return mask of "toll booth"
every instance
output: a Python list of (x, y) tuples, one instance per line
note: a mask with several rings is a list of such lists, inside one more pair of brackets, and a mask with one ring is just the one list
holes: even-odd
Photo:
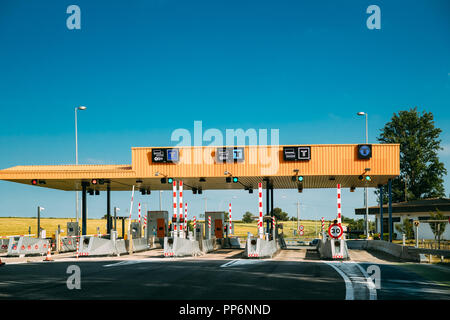
[(140, 238), (141, 238), (141, 224), (138, 222), (131, 222), (130, 226), (131, 230), (131, 232), (133, 239)]
[(231, 234), (234, 234), (234, 225), (235, 224), (231, 223), (231, 233), (230, 232), (229, 226), (230, 224), (228, 221), (224, 223), (224, 233), (225, 237), (229, 236)]
[(67, 236), (78, 236), (79, 234), (79, 223), (77, 222), (67, 222)]
[[(205, 212), (205, 223), (206, 235), (206, 239), (211, 239), (209, 238), (215, 237), (219, 239), (224, 237), (224, 228), (223, 230), (224, 222), (224, 216), (225, 212), (221, 211), (217, 212)], [(211, 229), (209, 229), (209, 217), (211, 217)]]
[(196, 227), (194, 231), (195, 238), (194, 240), (200, 241), (204, 239), (205, 233), (205, 227), (204, 223), (202, 223), (196, 222)]
[(154, 237), (162, 239), (165, 237), (169, 236), (169, 228), (168, 221), (169, 223), (168, 215), (168, 211), (147, 211), (147, 238)]

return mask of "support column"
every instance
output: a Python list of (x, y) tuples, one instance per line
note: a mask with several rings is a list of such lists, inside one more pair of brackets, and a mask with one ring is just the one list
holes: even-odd
[[(270, 190), (269, 179), (264, 180), (266, 181), (266, 216), (269, 216), (270, 212)], [(269, 231), (269, 221), (266, 221), (266, 233), (270, 232)], [(263, 225), (263, 220), (262, 223)]]
[(111, 219), (111, 199), (110, 194), (111, 188), (110, 190), (110, 186), (108, 183), (107, 188), (107, 234), (111, 234), (111, 224), (112, 226)]
[(84, 182), (82, 182), (82, 235), (86, 235), (87, 227), (87, 207), (86, 190), (88, 183)]
[(389, 179), (388, 184), (388, 191), (389, 201), (388, 206), (389, 224), (389, 242), (392, 242), (392, 238), (393, 232), (392, 234), (393, 229), (392, 218), (392, 181), (393, 180)]
[(383, 231), (384, 233), (383, 226), (383, 185), (379, 186), (379, 193), (380, 201), (379, 199), (380, 205), (380, 239), (383, 240)]
[[(274, 212), (274, 192), (273, 187), (272, 185), (270, 190), (271, 196), (270, 205), (271, 207), (270, 212), (270, 216), (272, 217), (273, 220)], [(272, 234), (273, 232), (273, 224), (272, 222), (271, 224), (269, 220), (270, 225), (269, 230), (269, 234)]]

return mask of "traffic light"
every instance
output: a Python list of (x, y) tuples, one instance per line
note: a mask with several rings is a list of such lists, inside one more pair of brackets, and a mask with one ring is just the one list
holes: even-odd
[(192, 190), (193, 194), (197, 194), (197, 188), (192, 188)]
[(233, 177), (233, 183), (237, 183), (239, 179), (237, 178), (239, 177)]
[(298, 176), (297, 180), (300, 182), (303, 182), (303, 176)]
[(226, 183), (231, 183), (231, 177), (226, 177)]
[(95, 185), (98, 183), (98, 180), (96, 179), (92, 179), (91, 182), (94, 186)]
[(171, 184), (173, 183), (173, 178), (168, 178), (168, 183)]
[(202, 194), (202, 188), (198, 188), (198, 194)]
[(249, 193), (252, 194), (253, 192), (253, 188), (249, 188)]
[(32, 181), (31, 179), (31, 184), (33, 185), (37, 185), (38, 183), (37, 179), (33, 179)]
[(301, 193), (302, 193), (303, 189), (303, 187), (300, 183), (298, 186), (298, 192)]
[(368, 182), (372, 181), (371, 176), (367, 176), (366, 175), (365, 180)]
[(167, 179), (165, 178), (161, 178), (160, 182), (161, 180), (161, 184), (165, 184), (167, 181)]

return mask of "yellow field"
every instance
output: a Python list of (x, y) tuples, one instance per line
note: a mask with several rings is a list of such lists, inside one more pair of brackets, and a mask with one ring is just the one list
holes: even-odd
[[(0, 236), (29, 234), (29, 227), (31, 227), (30, 234), (36, 234), (37, 226), (37, 218), (0, 218)], [(76, 219), (64, 218), (41, 218), (41, 228), (45, 229), (47, 237), (52, 237), (59, 225), (63, 231), (62, 235), (66, 235), (66, 226), (67, 222), (72, 222)], [(305, 238), (305, 239), (316, 238), (321, 228), (321, 221), (304, 220), (299, 223), (304, 226), (304, 235), (296, 237), (300, 239)], [(255, 236), (257, 233), (257, 222), (248, 223), (244, 223), (240, 221), (234, 221), (235, 229), (235, 236), (246, 238), (249, 231)], [(106, 233), (106, 219), (87, 219), (87, 234), (97, 234), (97, 227), (100, 227), (100, 233)], [(283, 225), (283, 230), (285, 237), (293, 238), (293, 231), (297, 226), (297, 221), (284, 221), (278, 223)], [(120, 237), (122, 234), (122, 224), (120, 220), (117, 223), (117, 228)], [(128, 222), (126, 219), (125, 227), (127, 230)], [(325, 220), (325, 226), (327, 227), (329, 222)]]
[[(29, 233), (29, 227), (31, 227), (31, 234), (36, 234), (37, 230), (37, 218), (0, 218), (0, 236), (13, 235), (21, 235)], [(75, 219), (63, 218), (40, 218), (40, 224), (41, 228), (46, 229), (46, 237), (51, 237), (56, 231), (59, 225), (63, 231), (62, 235), (66, 235), (67, 230), (67, 222), (72, 222), (76, 221)], [(100, 233), (106, 233), (106, 219), (87, 219), (87, 234), (97, 234), (97, 227), (100, 227)], [(120, 230), (118, 234), (121, 234), (121, 220), (116, 229)], [(81, 227), (81, 220), (80, 225)]]

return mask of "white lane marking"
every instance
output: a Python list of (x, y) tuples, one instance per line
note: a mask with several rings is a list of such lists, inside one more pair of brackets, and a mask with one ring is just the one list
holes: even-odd
[(367, 271), (363, 268), (357, 263), (353, 262), (349, 262), (355, 264), (366, 278), (367, 282), (367, 286), (369, 291), (370, 300), (377, 300), (377, 292), (375, 283), (374, 283), (372, 278), (368, 275)]
[(332, 263), (330, 262), (324, 262), (328, 265), (335, 269), (341, 276), (344, 280), (345, 281), (346, 293), (345, 300), (354, 300), (354, 289), (351, 281), (347, 275)]
[(146, 262), (148, 261), (136, 260), (125, 260), (117, 263), (116, 263), (105, 265), (102, 266), (105, 267), (111, 267), (120, 266), (136, 264)]
[(220, 265), (221, 268), (230, 267), (240, 265), (254, 264), (264, 261), (262, 260), (252, 260), (240, 259), (238, 260), (233, 260), (222, 265)]

